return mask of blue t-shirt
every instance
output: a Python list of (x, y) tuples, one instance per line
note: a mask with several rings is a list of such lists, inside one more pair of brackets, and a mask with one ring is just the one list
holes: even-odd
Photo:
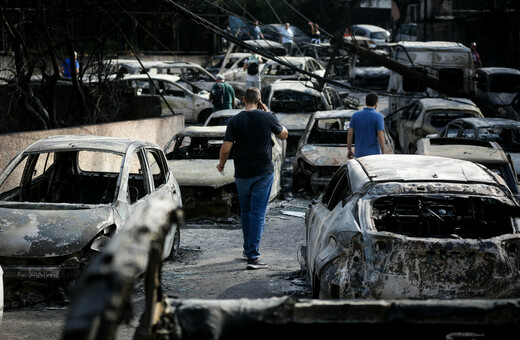
[[(68, 78), (72, 78), (71, 73), (70, 58), (67, 58), (63, 63), (63, 69), (64, 77)], [(75, 60), (76, 68), (78, 71), (79, 69), (79, 64), (77, 60)]]
[(277, 135), (281, 133), (283, 128), (279, 122), (277, 117), (272, 113), (261, 110), (251, 110), (249, 111), (242, 111), (230, 119), (228, 123), (224, 140), (225, 141), (233, 142), (235, 171), (235, 177), (240, 178), (248, 178), (273, 173), (274, 169), (272, 162), (272, 154), (271, 133)]
[(355, 158), (370, 155), (380, 154), (381, 152), (377, 136), (379, 131), (384, 131), (384, 122), (383, 115), (375, 110), (374, 108), (364, 108), (363, 110), (355, 112), (351, 118), (349, 127), (354, 129), (354, 136)]

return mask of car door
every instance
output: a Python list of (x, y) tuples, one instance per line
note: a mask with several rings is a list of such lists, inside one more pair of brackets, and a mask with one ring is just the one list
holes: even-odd
[(402, 118), (398, 121), (398, 133), (399, 141), (401, 148), (404, 153), (408, 151), (409, 142), (411, 139), (412, 130), (415, 122), (420, 113), (421, 106), (416, 102), (411, 105), (409, 109), (403, 112)]
[[(130, 216), (137, 208), (146, 204), (146, 199), (152, 190), (152, 183), (150, 179), (148, 166), (146, 162), (146, 156), (141, 148), (138, 148), (131, 153), (125, 160), (125, 169), (122, 178), (122, 182), (120, 190), (126, 190), (125, 194), (127, 203), (127, 211), (126, 216)], [(121, 216), (123, 216), (120, 211)]]
[[(160, 81), (160, 88), (163, 92), (163, 94), (168, 103), (175, 113), (184, 115), (186, 121), (192, 121), (194, 114), (194, 104), (193, 95), (183, 88), (177, 84), (173, 82), (167, 81)], [(168, 106), (163, 102), (162, 102), (163, 112), (169, 112)]]

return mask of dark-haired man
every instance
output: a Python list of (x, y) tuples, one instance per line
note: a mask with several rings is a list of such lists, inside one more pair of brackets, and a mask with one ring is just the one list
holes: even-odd
[[(370, 155), (380, 154), (385, 152), (384, 128), (384, 120), (382, 114), (376, 111), (378, 103), (378, 97), (376, 93), (372, 92), (366, 96), (366, 106), (363, 110), (355, 112), (351, 118), (347, 137), (348, 159), (351, 159), (355, 156), (356, 158)], [(352, 142), (355, 138), (355, 154), (352, 151)]]
[(276, 116), (267, 109), (266, 105), (261, 102), (260, 89), (253, 87), (246, 89), (244, 98), (245, 110), (240, 112), (229, 120), (220, 153), (220, 161), (217, 167), (218, 171), (222, 172), (229, 157), (232, 147), (234, 147), (235, 181), (237, 188), (240, 207), (244, 242), (243, 241), (244, 255), (248, 258), (247, 269), (254, 269), (267, 268), (267, 264), (259, 260), (259, 246), (265, 223), (265, 216), (274, 177), (274, 167), (272, 163), (272, 156), (271, 133), (274, 133), (277, 138), (283, 140), (288, 137), (288, 130), (280, 124)]

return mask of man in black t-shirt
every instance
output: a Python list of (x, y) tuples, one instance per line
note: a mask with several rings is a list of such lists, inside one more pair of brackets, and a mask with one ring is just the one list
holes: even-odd
[(247, 89), (244, 97), (245, 109), (230, 119), (227, 126), (223, 144), (220, 151), (220, 161), (217, 167), (218, 171), (222, 172), (227, 161), (232, 147), (234, 147), (235, 181), (237, 187), (240, 207), (244, 242), (244, 255), (248, 258), (247, 269), (267, 268), (267, 264), (260, 261), (259, 245), (265, 224), (265, 216), (274, 177), (274, 167), (272, 163), (272, 156), (271, 133), (275, 134), (278, 139), (285, 140), (288, 136), (288, 130), (280, 124), (276, 116), (267, 109), (266, 105), (261, 102), (260, 90), (254, 87)]

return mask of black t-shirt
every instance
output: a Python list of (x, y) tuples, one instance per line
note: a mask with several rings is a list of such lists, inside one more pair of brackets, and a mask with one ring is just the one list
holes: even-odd
[(234, 142), (234, 153), (235, 177), (240, 178), (249, 178), (275, 172), (272, 162), (272, 152), (271, 133), (277, 135), (281, 133), (283, 129), (277, 118), (273, 113), (260, 110), (253, 110), (249, 111), (242, 111), (230, 119), (228, 123), (224, 141)]

